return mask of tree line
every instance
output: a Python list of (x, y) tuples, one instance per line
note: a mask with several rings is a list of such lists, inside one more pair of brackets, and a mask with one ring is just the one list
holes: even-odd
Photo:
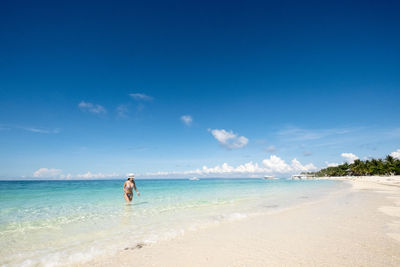
[(328, 167), (316, 172), (308, 172), (303, 174), (315, 175), (316, 177), (345, 176), (362, 176), (385, 175), (400, 175), (400, 160), (389, 155), (382, 159), (372, 159), (363, 161), (358, 159), (351, 163), (344, 163), (340, 165), (332, 167)]

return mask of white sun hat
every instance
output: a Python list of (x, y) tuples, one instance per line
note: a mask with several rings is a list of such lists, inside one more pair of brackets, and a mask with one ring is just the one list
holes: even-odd
[(128, 178), (134, 178), (135, 177), (134, 173), (129, 173)]

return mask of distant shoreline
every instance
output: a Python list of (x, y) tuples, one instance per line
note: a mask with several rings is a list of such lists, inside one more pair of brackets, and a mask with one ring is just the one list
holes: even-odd
[(395, 185), (400, 186), (400, 175), (396, 175), (394, 176), (342, 176), (322, 177), (316, 177), (313, 179), (318, 180), (327, 180), (344, 181), (348, 181), (365, 182), (381, 184), (390, 185)]
[(379, 176), (384, 175), (388, 176), (395, 175), (400, 175), (400, 158), (392, 153), (391, 155), (387, 155), (384, 159), (377, 159), (373, 158), (365, 160), (355, 159), (351, 162), (345, 162), (341, 164), (334, 164), (334, 166), (329, 166), (318, 171), (312, 172), (304, 172), (301, 174), (308, 175), (312, 175), (318, 177), (331, 177), (354, 176)]

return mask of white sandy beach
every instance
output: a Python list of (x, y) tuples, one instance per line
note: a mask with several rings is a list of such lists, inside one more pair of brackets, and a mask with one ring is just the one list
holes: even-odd
[(113, 258), (98, 258), (86, 265), (105, 266), (115, 265), (124, 266), (400, 266), (400, 177), (375, 177), (343, 178), (331, 178), (345, 180), (353, 186), (338, 192), (334, 193), (316, 202), (312, 202), (274, 214), (258, 216), (232, 222), (224, 222), (210, 228), (187, 232), (183, 235), (173, 239), (149, 245), (134, 247), (122, 251)]

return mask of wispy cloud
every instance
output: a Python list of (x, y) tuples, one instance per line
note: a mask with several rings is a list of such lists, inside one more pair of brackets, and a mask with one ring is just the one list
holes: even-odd
[(127, 118), (128, 116), (128, 111), (129, 113), (128, 106), (126, 105), (122, 104), (120, 105), (116, 108), (117, 112), (117, 116), (121, 118)]
[(50, 130), (37, 128), (25, 127), (19, 127), (19, 128), (30, 132), (46, 134), (56, 134), (60, 132), (60, 131), (57, 127), (57, 129)]
[(129, 94), (129, 96), (136, 100), (148, 101), (152, 101), (154, 98), (151, 96), (147, 95), (143, 93), (133, 93)]
[(359, 145), (360, 148), (369, 150), (376, 151), (377, 149), (377, 145), (373, 143), (366, 143)]
[(271, 145), (267, 147), (266, 146), (265, 151), (268, 153), (272, 153), (276, 151), (276, 147), (272, 145)]
[(89, 102), (81, 101), (78, 105), (79, 108), (83, 111), (89, 112), (95, 114), (103, 114), (107, 113), (107, 110), (102, 106), (98, 104), (94, 104)]
[(190, 126), (192, 124), (193, 120), (192, 116), (188, 115), (184, 115), (180, 117), (181, 120), (185, 125)]
[(337, 128), (327, 129), (305, 129), (294, 127), (288, 127), (288, 128), (278, 131), (278, 136), (285, 139), (289, 141), (302, 141), (315, 140), (330, 136), (339, 135), (341, 135), (349, 133), (354, 130), (348, 129), (341, 129)]
[(62, 131), (58, 128), (52, 129), (47, 129), (35, 127), (30, 127), (15, 125), (0, 125), (0, 131), (5, 131), (14, 130), (14, 129), (26, 131), (34, 133), (47, 134), (57, 134), (61, 132)]
[(209, 129), (209, 130), (214, 137), (220, 144), (228, 149), (232, 149), (241, 148), (247, 145), (249, 141), (247, 137), (237, 135), (231, 131), (227, 131), (223, 129), (215, 129), (213, 130)]
[(7, 126), (0, 125), (0, 131), (7, 131), (12, 129), (9, 127), (5, 127)]

